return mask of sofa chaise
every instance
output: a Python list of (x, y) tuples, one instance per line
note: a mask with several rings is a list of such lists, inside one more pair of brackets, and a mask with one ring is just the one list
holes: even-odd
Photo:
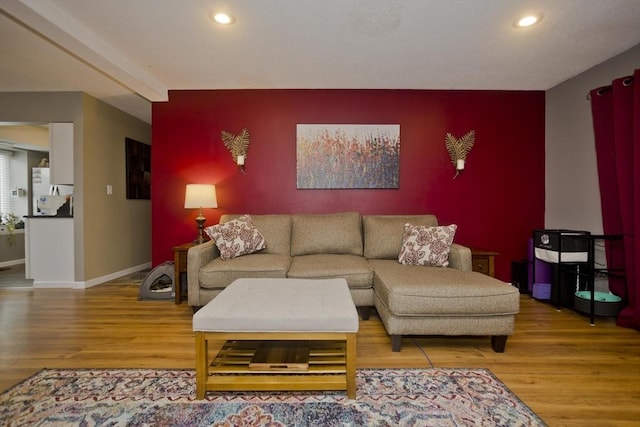
[[(206, 228), (221, 244), (219, 249), (214, 239), (189, 249), (187, 269), (188, 285), (188, 302), (195, 310), (205, 305), (237, 278), (345, 278), (354, 302), (364, 320), (368, 319), (371, 308), (375, 308), (391, 339), (393, 352), (401, 350), (402, 335), (473, 335), (490, 336), (493, 350), (503, 353), (508, 335), (513, 334), (515, 316), (519, 310), (519, 292), (515, 287), (494, 278), (471, 271), (471, 252), (467, 247), (450, 242), (444, 266), (407, 265), (399, 262), (399, 254), (407, 247), (407, 224), (418, 228), (432, 230), (439, 228), (435, 215), (360, 215), (356, 211), (321, 215), (296, 214), (260, 215), (222, 215), (219, 225), (241, 224), (244, 228), (234, 235), (257, 247), (245, 254), (229, 254), (239, 248), (237, 244), (226, 245), (223, 241), (224, 227), (213, 226)], [(259, 237), (247, 233), (243, 223), (247, 218)]]

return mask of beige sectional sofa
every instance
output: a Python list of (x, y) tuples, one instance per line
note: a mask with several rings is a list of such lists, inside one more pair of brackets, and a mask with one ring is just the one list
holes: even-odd
[[(403, 242), (404, 227), (406, 223), (430, 227), (439, 225), (434, 215), (360, 215), (356, 211), (322, 215), (285, 214), (275, 215), (251, 215), (251, 220), (266, 242), (266, 248), (254, 253), (223, 261), (213, 240), (193, 247), (188, 251), (188, 302), (195, 308), (204, 306), (235, 279), (251, 277), (286, 278), (328, 278), (341, 277), (346, 279), (354, 302), (365, 321), (374, 305), (391, 339), (393, 351), (400, 351), (402, 335), (490, 335), (493, 349), (498, 352), (504, 351), (507, 336), (512, 334), (516, 315), (519, 310), (519, 293), (516, 288), (496, 279), (471, 271), (471, 251), (466, 247), (453, 243), (450, 247), (447, 267), (439, 267), (399, 264), (398, 258)], [(239, 217), (240, 215), (223, 215), (220, 220), (221, 225)]]

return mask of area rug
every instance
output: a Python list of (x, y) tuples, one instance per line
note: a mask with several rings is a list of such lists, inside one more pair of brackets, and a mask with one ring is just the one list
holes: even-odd
[(141, 369), (119, 370), (69, 370), (45, 369), (0, 395), (0, 424), (10, 426), (266, 426), (270, 427), (301, 426), (544, 426), (543, 421), (488, 370), (484, 369), (362, 369), (357, 371), (357, 399), (349, 400), (344, 392), (243, 392), (207, 393), (204, 400), (195, 400), (195, 372), (191, 370), (161, 370)]

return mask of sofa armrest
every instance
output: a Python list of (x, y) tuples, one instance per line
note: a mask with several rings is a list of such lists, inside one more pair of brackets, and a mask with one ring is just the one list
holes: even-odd
[(459, 244), (453, 243), (450, 248), (449, 256), (448, 259), (449, 263), (449, 267), (458, 269), (462, 271), (472, 271), (472, 259), (471, 252), (470, 248), (463, 246)]
[(188, 252), (187, 259), (187, 272), (188, 294), (188, 303), (192, 306), (200, 306), (200, 286), (199, 273), (201, 268), (215, 258), (220, 256), (219, 250), (216, 246), (214, 241), (210, 240), (202, 244), (191, 247)]

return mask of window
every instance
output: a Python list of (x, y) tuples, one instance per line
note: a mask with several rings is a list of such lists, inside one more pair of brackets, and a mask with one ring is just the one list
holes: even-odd
[(11, 182), (11, 161), (12, 152), (4, 150), (0, 150), (0, 213), (12, 213)]

